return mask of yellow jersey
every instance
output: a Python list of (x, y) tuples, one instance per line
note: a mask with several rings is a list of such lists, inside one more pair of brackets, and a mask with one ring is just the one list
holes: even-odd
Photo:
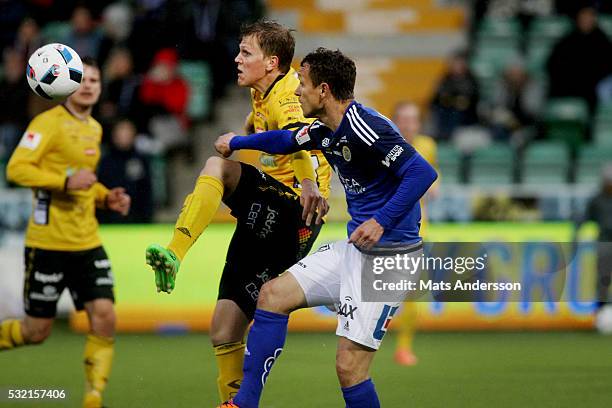
[[(296, 71), (291, 67), (287, 74), (279, 76), (263, 95), (252, 88), (251, 93), (252, 111), (247, 122), (256, 132), (262, 132), (270, 130), (294, 130), (310, 124), (314, 119), (305, 119), (298, 98), (294, 93), (299, 83)], [(259, 159), (262, 170), (292, 189), (299, 195), (301, 190), (301, 186), (295, 174), (295, 160), (300, 160), (303, 153), (290, 155), (272, 155), (265, 153), (260, 154)], [(331, 168), (322, 153), (317, 150), (309, 151), (320, 192), (325, 198), (329, 197), (330, 190)]]
[[(432, 137), (424, 135), (416, 135), (412, 141), (412, 145), (419, 154), (430, 164), (437, 170), (438, 169), (437, 162), (437, 145), (435, 141)], [(428, 224), (426, 211), (425, 198), (421, 199), (421, 220), (420, 235), (425, 238), (428, 234)]]
[(62, 104), (38, 115), (32, 120), (7, 165), (7, 178), (16, 183), (33, 189), (33, 207), (26, 234), (25, 246), (49, 250), (74, 251), (91, 249), (101, 245), (95, 211), (96, 206), (103, 207), (108, 191), (102, 184), (97, 183), (87, 190), (65, 191), (66, 178), (81, 169), (95, 171), (100, 155), (100, 145), (102, 134), (101, 125), (92, 117), (82, 120), (72, 115)]

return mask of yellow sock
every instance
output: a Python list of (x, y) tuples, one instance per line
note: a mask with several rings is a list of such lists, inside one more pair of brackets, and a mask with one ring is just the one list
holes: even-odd
[(21, 329), (21, 322), (18, 320), (11, 319), (13, 320), (6, 320), (0, 323), (0, 350), (6, 350), (21, 346), (25, 344)]
[(87, 336), (84, 354), (84, 359), (86, 378), (86, 392), (92, 392), (102, 393), (106, 386), (111, 369), (114, 350), (114, 339), (112, 338), (91, 334)]
[(413, 340), (416, 326), (417, 310), (417, 305), (413, 302), (405, 302), (403, 305), (403, 309), (398, 317), (400, 322), (397, 344), (397, 349), (403, 349), (412, 351)]
[(239, 389), (243, 376), (243, 365), (245, 345), (243, 342), (235, 342), (233, 343), (228, 343), (213, 347), (214, 348), (219, 374), (217, 381), (219, 396), (221, 401), (226, 401), (234, 397)]
[(182, 261), (185, 255), (211, 221), (221, 202), (224, 190), (223, 182), (217, 178), (212, 176), (205, 175), (199, 177), (193, 191), (185, 200), (182, 210), (176, 223), (173, 238), (167, 247)]

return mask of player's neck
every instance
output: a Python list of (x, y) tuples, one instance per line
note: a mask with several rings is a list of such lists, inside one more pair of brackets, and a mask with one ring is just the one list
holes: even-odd
[(72, 115), (81, 120), (85, 122), (91, 114), (92, 110), (92, 106), (86, 106), (72, 103), (70, 99), (67, 99), (64, 105)]
[(334, 131), (336, 131), (340, 125), (341, 122), (348, 107), (354, 99), (350, 99), (343, 101), (333, 101), (326, 106), (323, 113), (319, 119), (328, 127)]
[(259, 92), (262, 96), (265, 95), (269, 88), (271, 87), (278, 77), (284, 75), (283, 73), (278, 70), (274, 70), (263, 77), (255, 83), (253, 84), (252, 88)]

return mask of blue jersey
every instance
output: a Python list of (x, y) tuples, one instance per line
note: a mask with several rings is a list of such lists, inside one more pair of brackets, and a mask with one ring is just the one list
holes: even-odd
[[(334, 133), (319, 120), (295, 132), (293, 136), (296, 143), (304, 150), (320, 149), (338, 176), (345, 189), (348, 209), (351, 219), (347, 226), (349, 236), (363, 222), (375, 216), (397, 191), (405, 169), (418, 154), (413, 147), (406, 142), (395, 125), (388, 119), (379, 113), (356, 102), (352, 102), (348, 107), (338, 128)], [(390, 228), (386, 228), (380, 242), (385, 243), (399, 242), (404, 243), (419, 241), (420, 215), (420, 207), (418, 201)]]

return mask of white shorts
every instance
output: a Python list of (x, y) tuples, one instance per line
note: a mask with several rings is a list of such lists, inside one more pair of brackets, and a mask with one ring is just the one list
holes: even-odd
[[(315, 252), (300, 261), (287, 270), (296, 278), (304, 293), (309, 307), (334, 305), (338, 316), (338, 322), (336, 334), (373, 349), (378, 349), (384, 335), (393, 316), (397, 311), (401, 303), (397, 301), (385, 302), (363, 302), (361, 294), (361, 280), (362, 268), (365, 256), (351, 243), (346, 240), (324, 245)], [(418, 250), (422, 251), (419, 245)]]

